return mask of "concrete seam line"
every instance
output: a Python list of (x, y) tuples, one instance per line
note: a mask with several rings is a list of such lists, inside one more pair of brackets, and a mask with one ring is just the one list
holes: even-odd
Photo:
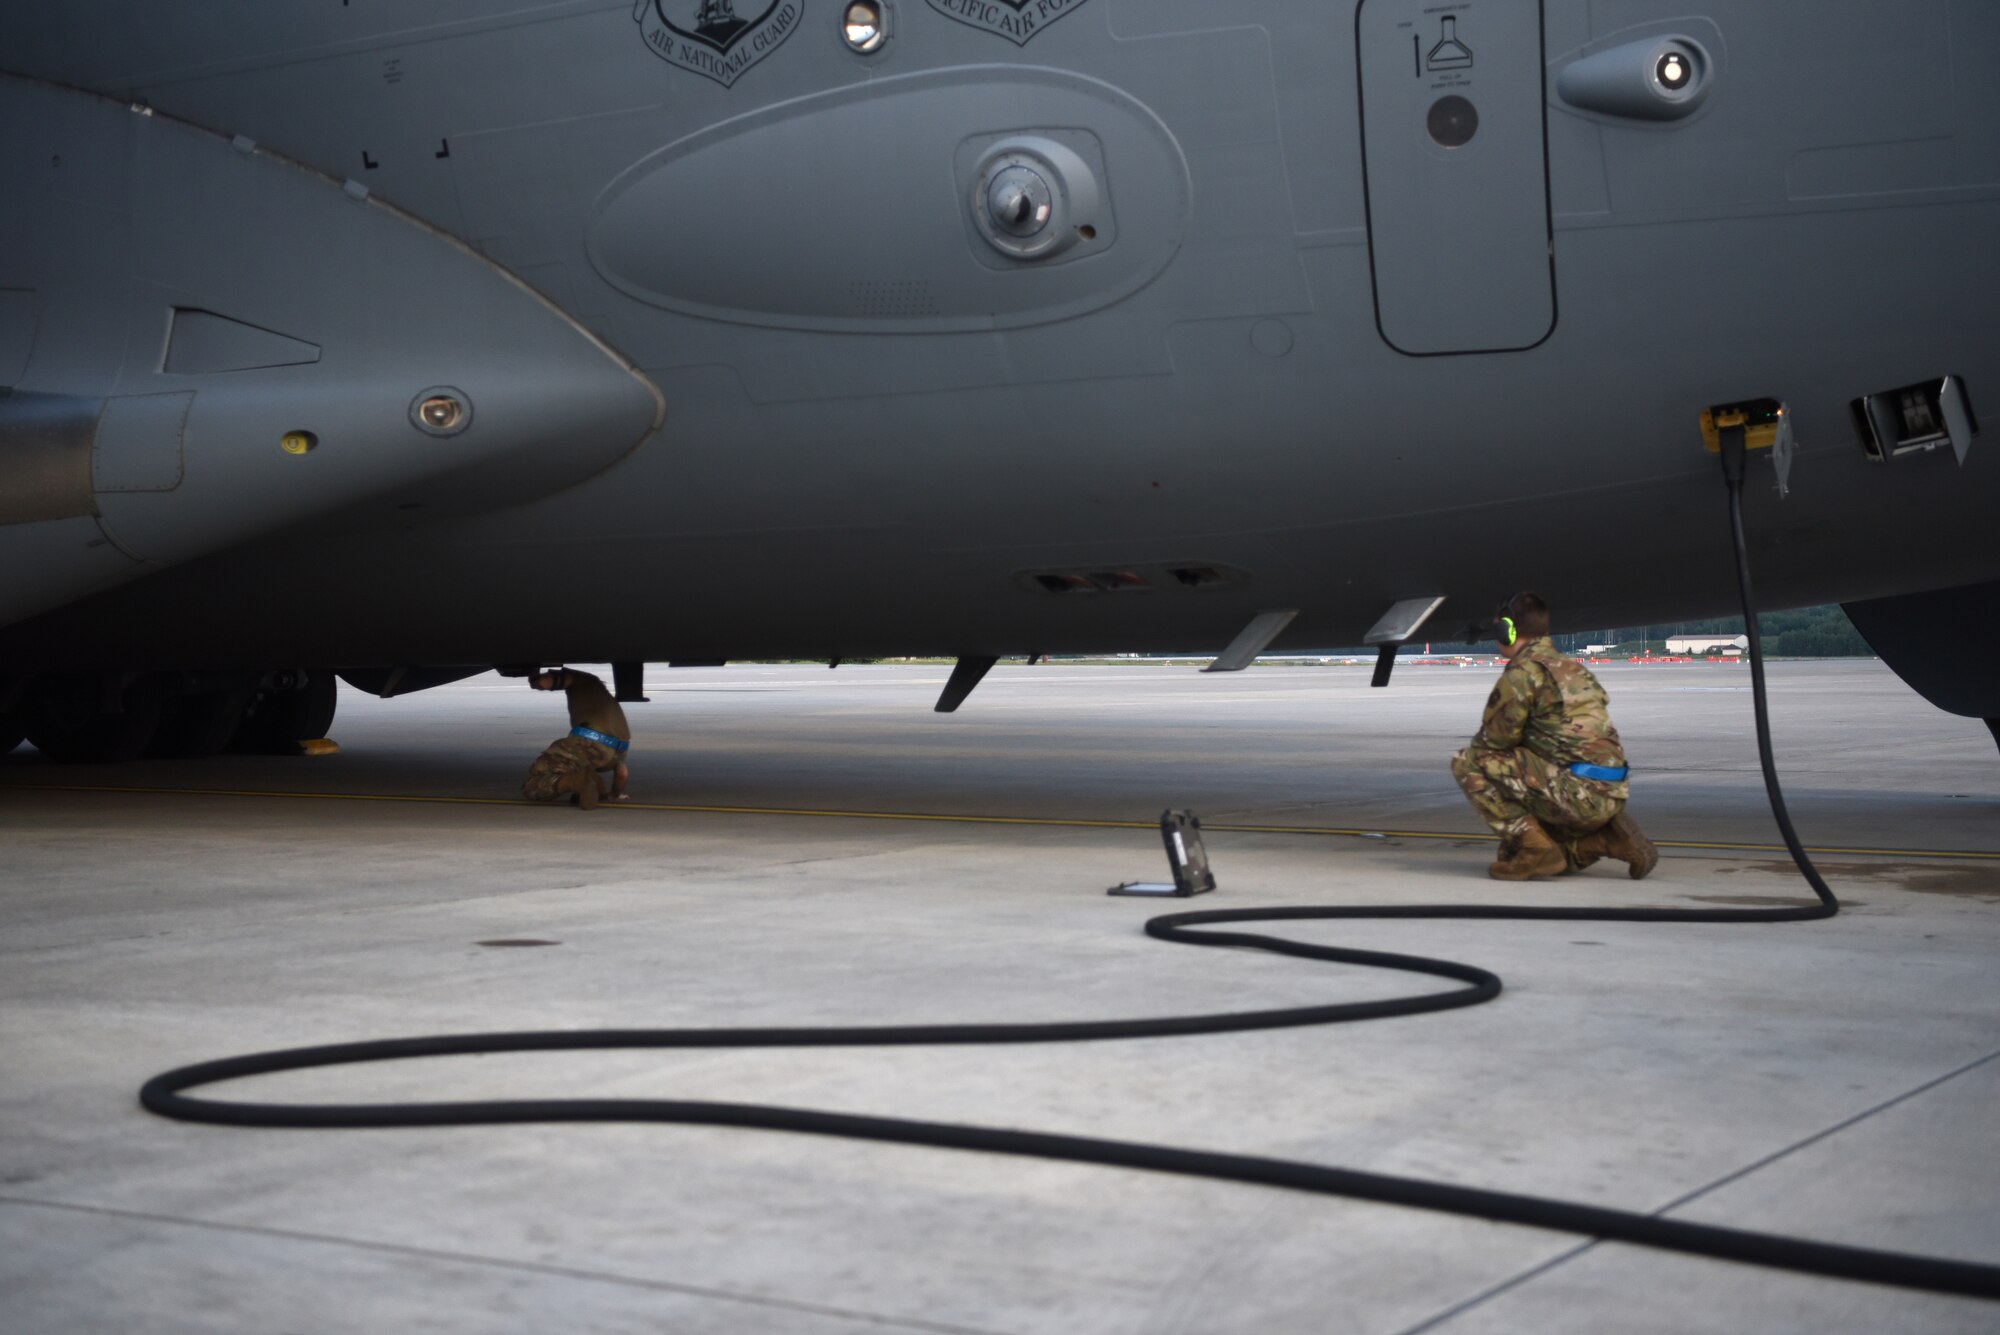
[[(1155, 831), (1158, 822), (988, 815), (625, 802), (605, 804), (603, 808), (698, 814), (753, 815)], [(0, 791), (101, 793), (143, 795), (335, 800), (524, 807), (540, 805), (520, 799), (406, 794), (382, 794), (243, 789), (0, 783)], [(1208, 832), (1323, 837), (1414, 839), (1444, 841), (1490, 841), (1489, 833), (1368, 829), (1359, 827), (1315, 827), (1217, 823), (1202, 826)], [(2000, 851), (1812, 846), (1810, 852), (1831, 856), (1867, 856), (2000, 862)], [(1662, 839), (1653, 841), (1661, 848), (1754, 853), (1786, 852), (1784, 845)]]
[(944, 1324), (780, 1297), (533, 1261), (491, 1256), (253, 1224), (241, 1224), (113, 1207), (0, 1195), (0, 1204), (285, 1241), (324, 1245), (396, 1256), (605, 1284), (842, 1318), (939, 1335), (999, 1335), (987, 1329)]
[[(1734, 1170), (1659, 1207), (1654, 1213), (1664, 1215), (1825, 1139), (2000, 1058), (2000, 1051), (1995, 1051), (1928, 1080), (1803, 1139)], [(1601, 1245), (1601, 1240), (1593, 1239), (1566, 1249), (1503, 1280), (1396, 1334), (1401, 1335), (1424, 1335), (1438, 1326), (1561, 1266)]]

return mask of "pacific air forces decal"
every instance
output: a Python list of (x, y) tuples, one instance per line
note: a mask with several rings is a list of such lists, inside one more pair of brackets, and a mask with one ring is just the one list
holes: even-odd
[(950, 18), (1008, 37), (1018, 45), (1023, 45), (1052, 23), (1083, 7), (1087, 0), (927, 0), (931, 7)]
[(640, 23), (648, 49), (670, 63), (714, 79), (726, 87), (775, 50), (799, 27), (804, 0), (637, 0), (633, 18)]

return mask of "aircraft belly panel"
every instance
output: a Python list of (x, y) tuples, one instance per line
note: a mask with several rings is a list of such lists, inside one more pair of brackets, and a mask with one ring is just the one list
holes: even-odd
[[(85, 516), (39, 522), (0, 524), (0, 610), (0, 627), (8, 626), (54, 603), (81, 598), (124, 582), (144, 569), (108, 539), (95, 519)], [(59, 598), (48, 597), (51, 589), (59, 591)]]
[(1370, 237), (1379, 329), (1391, 347), (1412, 355), (1527, 349), (1548, 336), (1557, 314), (1549, 244), (1540, 5), (1529, 0), (1470, 0), (1442, 5), (1421, 0), (1364, 0), (1356, 18)]

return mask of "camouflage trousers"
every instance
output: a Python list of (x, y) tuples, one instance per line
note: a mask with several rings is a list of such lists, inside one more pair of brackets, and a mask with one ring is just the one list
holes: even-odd
[(596, 783), (596, 770), (615, 768), (618, 757), (607, 747), (580, 737), (566, 736), (552, 743), (533, 763), (522, 785), (523, 796), (532, 800), (551, 801), (563, 795), (579, 792), (585, 783)]
[(1563, 850), (1572, 867), (1577, 866), (1576, 842), (1612, 820), (1625, 807), (1625, 783), (1608, 784), (1587, 780), (1525, 748), (1500, 751), (1469, 748), (1452, 756), (1451, 773), (1479, 814), (1506, 844), (1519, 837), (1531, 816)]

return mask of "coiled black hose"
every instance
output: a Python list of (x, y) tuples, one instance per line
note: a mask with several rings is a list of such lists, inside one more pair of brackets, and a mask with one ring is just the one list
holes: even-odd
[(1185, 912), (1155, 917), (1144, 928), (1154, 938), (1194, 945), (1253, 948), (1323, 962), (1395, 969), (1453, 980), (1463, 986), (1396, 999), (1237, 1013), (1069, 1023), (825, 1028), (618, 1030), (443, 1035), (292, 1049), (199, 1063), (156, 1075), (139, 1092), (142, 1106), (165, 1117), (226, 1125), (307, 1128), (378, 1128), (536, 1122), (634, 1121), (736, 1126), (1054, 1159), (1229, 1180), (1446, 1212), (1821, 1276), (1993, 1299), (2000, 1298), (2000, 1267), (1693, 1223), (1563, 1201), (1299, 1162), (1111, 1140), (767, 1106), (698, 1101), (572, 1099), (341, 1105), (258, 1104), (189, 1097), (183, 1091), (220, 1081), (318, 1067), (448, 1055), (648, 1048), (746, 1048), (1074, 1042), (1211, 1034), (1367, 1020), (1477, 1005), (1500, 995), (1500, 978), (1474, 966), (1418, 956), (1341, 948), (1212, 927), (1255, 922), (1420, 918), (1709, 923), (1772, 923), (1832, 917), (1840, 906), (1804, 853), (1783, 804), (1770, 744), (1760, 640), (1741, 515), (1744, 445), (1741, 430), (1724, 433), (1722, 455), (1750, 648), (1760, 758), (1776, 822), (1819, 902), (1791, 907), (1731, 910), (1593, 909), (1482, 905), (1280, 908)]

